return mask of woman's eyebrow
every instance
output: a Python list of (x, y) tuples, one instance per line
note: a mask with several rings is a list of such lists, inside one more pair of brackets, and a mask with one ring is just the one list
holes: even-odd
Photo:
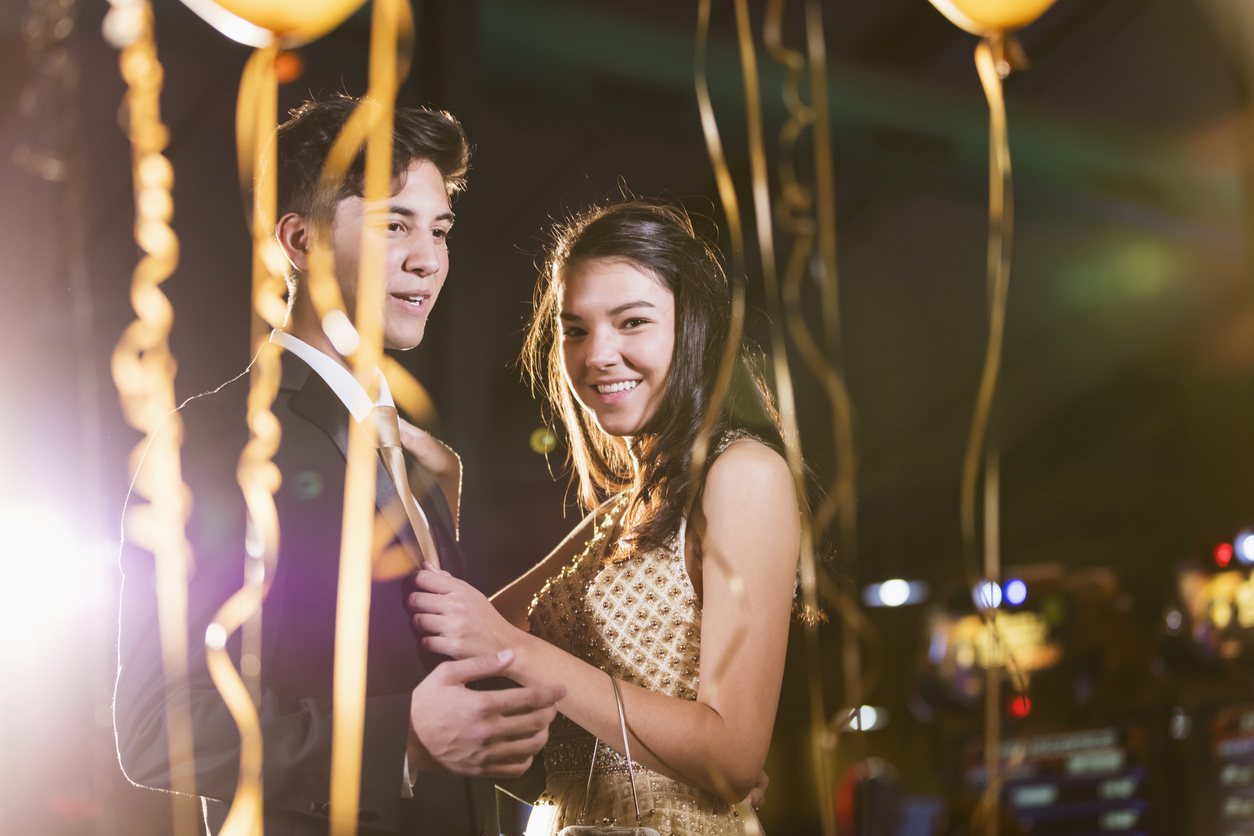
[(613, 309), (609, 312), (611, 316), (616, 316), (628, 310), (641, 307), (648, 308), (652, 308), (655, 306), (644, 300), (629, 302), (621, 305)]

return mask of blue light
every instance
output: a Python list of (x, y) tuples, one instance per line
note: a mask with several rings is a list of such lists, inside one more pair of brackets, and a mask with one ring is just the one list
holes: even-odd
[(1234, 538), (1234, 552), (1239, 561), (1247, 565), (1254, 564), (1254, 533), (1249, 529), (1245, 529)]
[(1026, 600), (1027, 594), (1027, 588), (1024, 581), (1018, 579), (1014, 579), (1007, 582), (1003, 588), (1003, 592), (1006, 602), (1013, 606), (1017, 606), (1021, 604)]

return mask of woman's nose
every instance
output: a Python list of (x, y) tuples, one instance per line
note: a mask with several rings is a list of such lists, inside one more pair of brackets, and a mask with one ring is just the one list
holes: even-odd
[(603, 329), (594, 329), (589, 337), (587, 364), (591, 368), (603, 369), (612, 366), (619, 361), (619, 354), (616, 335)]

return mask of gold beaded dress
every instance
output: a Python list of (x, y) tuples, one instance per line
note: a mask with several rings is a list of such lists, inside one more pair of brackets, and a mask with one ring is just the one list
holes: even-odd
[[(621, 680), (679, 699), (695, 700), (698, 692), (701, 626), (700, 603), (685, 566), (682, 528), (668, 545), (607, 565), (603, 559), (610, 533), (627, 505), (624, 495), (597, 528), (582, 554), (543, 587), (529, 609), (530, 632)], [(578, 824), (636, 826), (627, 758), (599, 742), (591, 785), (588, 779), (595, 737), (560, 713), (553, 724), (544, 754), (547, 777), (546, 789), (533, 810), (525, 836), (551, 836), (563, 827)], [(746, 832), (745, 818), (753, 815), (746, 805), (732, 805), (715, 796), (633, 763), (642, 825), (656, 829), (663, 836), (740, 836)], [(587, 794), (587, 813), (580, 820)]]

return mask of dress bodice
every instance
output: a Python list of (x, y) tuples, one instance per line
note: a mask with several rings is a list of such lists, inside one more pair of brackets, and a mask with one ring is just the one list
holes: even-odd
[[(583, 553), (548, 582), (532, 601), (529, 613), (530, 632), (623, 681), (679, 699), (696, 700), (699, 684), (701, 605), (684, 563), (683, 526), (665, 547), (654, 548), (621, 561), (605, 562), (610, 535), (628, 503), (626, 495), (618, 499), (597, 526)], [(527, 836), (548, 836), (564, 826), (577, 824), (588, 794), (586, 824), (635, 825), (627, 758), (599, 742), (590, 794), (586, 792), (595, 738), (560, 713), (551, 728), (545, 752), (547, 787), (527, 829)], [(643, 825), (657, 829), (664, 836), (745, 833), (740, 811), (713, 795), (633, 763)]]

